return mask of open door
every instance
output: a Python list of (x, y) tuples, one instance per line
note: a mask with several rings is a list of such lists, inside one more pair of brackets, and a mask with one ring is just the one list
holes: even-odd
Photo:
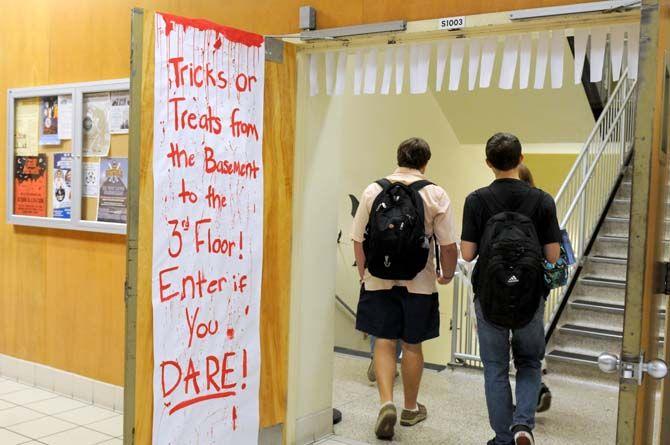
[[(260, 340), (261, 358), (259, 399), (260, 429), (259, 444), (278, 444), (284, 442), (287, 413), (289, 303), (290, 295), (291, 253), (292, 200), (295, 122), (296, 70), (295, 50), (290, 46), (266, 39), (262, 153), (264, 169), (263, 206), (263, 255), (260, 315)], [(152, 257), (154, 206), (153, 164), (154, 112), (154, 12), (136, 9), (132, 12), (131, 73), (130, 186), (126, 299), (126, 348), (124, 444), (152, 444), (154, 350), (152, 302)]]
[(618, 372), (620, 377), (617, 437), (617, 445), (670, 443), (667, 428), (661, 426), (670, 420), (662, 408), (663, 401), (668, 402), (667, 366), (664, 360), (664, 338), (668, 338), (665, 317), (667, 306), (666, 289), (667, 253), (668, 177), (668, 148), (670, 80), (666, 56), (670, 34), (670, 2), (642, 1), (640, 56), (632, 189), (630, 230), (622, 357), (603, 353), (598, 362), (604, 372)]

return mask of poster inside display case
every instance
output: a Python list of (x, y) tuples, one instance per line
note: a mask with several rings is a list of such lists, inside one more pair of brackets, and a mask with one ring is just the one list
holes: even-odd
[(8, 126), (11, 137), (7, 144), (8, 179), (7, 188), (7, 220), (10, 224), (125, 234), (126, 229), (128, 184), (128, 143), (130, 98), (128, 79), (8, 90)]

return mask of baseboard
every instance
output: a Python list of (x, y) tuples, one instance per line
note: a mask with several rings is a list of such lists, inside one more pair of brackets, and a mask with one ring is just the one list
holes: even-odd
[(333, 433), (333, 414), (332, 407), (303, 417), (296, 420), (295, 439), (295, 445), (303, 445), (312, 444)]
[(123, 387), (118, 386), (95, 380), (83, 376), (40, 364), (0, 354), (0, 376), (12, 379), (25, 384), (37, 387), (85, 402), (112, 409), (119, 412), (123, 412)]
[(283, 441), (283, 424), (278, 424), (270, 427), (262, 428), (259, 432), (259, 436), (258, 445), (281, 445)]

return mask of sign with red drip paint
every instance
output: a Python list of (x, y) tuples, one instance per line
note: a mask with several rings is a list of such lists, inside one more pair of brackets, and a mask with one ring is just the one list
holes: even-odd
[(263, 178), (262, 145), (264, 77), (264, 41), (262, 36), (196, 19), (191, 19), (158, 13), (155, 22), (155, 59), (153, 272), (152, 292), (154, 336), (154, 398), (153, 443), (162, 445), (257, 444), (259, 421), (260, 347), (259, 329), (262, 268)]

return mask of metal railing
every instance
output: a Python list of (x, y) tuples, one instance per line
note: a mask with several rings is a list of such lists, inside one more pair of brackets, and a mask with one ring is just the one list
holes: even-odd
[[(545, 305), (545, 330), (549, 329), (557, 316), (578, 267), (582, 263), (585, 252), (592, 238), (626, 161), (628, 155), (633, 146), (634, 130), (636, 80), (629, 80), (626, 70), (622, 76), (555, 198), (557, 213), (561, 228), (568, 231), (577, 263), (570, 268), (567, 286), (552, 290)], [(476, 318), (472, 302), (473, 296), (470, 280), (471, 265), (460, 260), (453, 286), (454, 294), (452, 317), (452, 342), (451, 363), (477, 367), (481, 366), (476, 330)]]

